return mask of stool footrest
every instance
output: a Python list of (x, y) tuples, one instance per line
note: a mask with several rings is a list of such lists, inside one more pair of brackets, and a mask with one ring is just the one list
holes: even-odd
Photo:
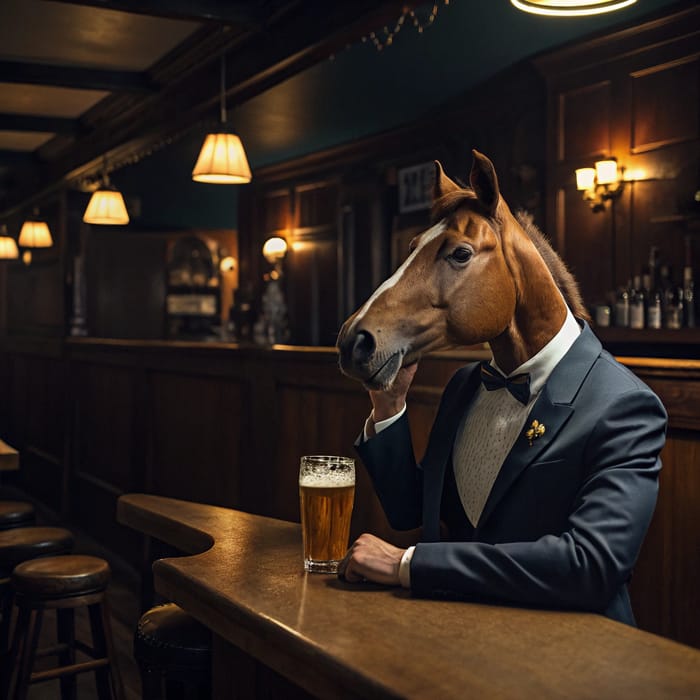
[(44, 681), (71, 675), (75, 675), (83, 672), (92, 671), (109, 665), (109, 660), (106, 658), (98, 659), (74, 664), (62, 667), (31, 673), (31, 683)]

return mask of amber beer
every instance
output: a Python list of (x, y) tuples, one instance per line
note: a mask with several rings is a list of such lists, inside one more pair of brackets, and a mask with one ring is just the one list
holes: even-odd
[(347, 550), (354, 497), (355, 483), (354, 459), (334, 456), (306, 456), (301, 459), (299, 480), (300, 502), (305, 570), (312, 572), (335, 573)]

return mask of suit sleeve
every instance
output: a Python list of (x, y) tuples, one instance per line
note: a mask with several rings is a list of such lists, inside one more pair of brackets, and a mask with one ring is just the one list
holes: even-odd
[(620, 587), (629, 578), (654, 511), (661, 465), (659, 455), (665, 441), (666, 413), (658, 398), (650, 391), (636, 389), (620, 396), (604, 410), (589, 438), (584, 457), (588, 475), (574, 499), (566, 530), (558, 535), (546, 535), (534, 541), (491, 544), (475, 542), (446, 542), (417, 544), (411, 564), (411, 589), (416, 596), (486, 598), (514, 603), (550, 607), (563, 607), (603, 612)]
[(358, 453), (366, 467), (390, 525), (395, 529), (408, 530), (421, 526), (422, 490), (422, 473), (415, 460), (407, 414), (405, 413), (401, 418), (374, 437), (366, 441), (360, 436), (355, 444)]

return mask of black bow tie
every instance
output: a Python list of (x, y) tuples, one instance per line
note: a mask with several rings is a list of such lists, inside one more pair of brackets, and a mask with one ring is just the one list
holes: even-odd
[(530, 375), (525, 373), (506, 378), (492, 367), (488, 362), (483, 361), (481, 364), (481, 379), (483, 384), (488, 391), (505, 388), (518, 400), (525, 405), (528, 403), (530, 396)]

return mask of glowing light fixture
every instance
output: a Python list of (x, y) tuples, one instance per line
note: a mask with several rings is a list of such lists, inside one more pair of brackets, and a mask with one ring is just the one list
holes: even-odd
[(83, 221), (88, 224), (105, 225), (125, 225), (129, 223), (129, 215), (122, 194), (111, 185), (107, 176), (105, 175), (103, 182), (95, 192), (93, 193), (83, 216)]
[(225, 55), (221, 57), (221, 75), (220, 106), (221, 128), (218, 132), (207, 134), (192, 173), (192, 180), (199, 182), (218, 184), (242, 184), (250, 182), (252, 178), (251, 172), (241, 140), (232, 130), (227, 121), (225, 98)]
[(619, 10), (634, 4), (637, 0), (511, 0), (512, 5), (521, 10), (531, 13), (540, 15), (569, 17), (576, 16), (587, 16), (605, 13)]
[(7, 229), (5, 223), (0, 226), (0, 259), (18, 259), (19, 253), (17, 245), (14, 239), (7, 235)]
[(280, 262), (285, 257), (287, 250), (287, 245), (286, 240), (280, 237), (271, 237), (265, 241), (262, 251), (264, 258), (271, 264), (275, 264)]
[(49, 227), (46, 221), (39, 219), (39, 211), (35, 209), (31, 218), (26, 220), (21, 227), (18, 243), (19, 247), (30, 248), (44, 248), (53, 246), (53, 242)]
[(593, 212), (599, 212), (604, 210), (606, 201), (613, 201), (620, 197), (624, 188), (625, 181), (618, 169), (617, 160), (611, 159), (594, 162), (596, 167), (588, 167), (580, 168), (575, 171), (577, 190), (583, 191), (583, 199), (589, 203)]

